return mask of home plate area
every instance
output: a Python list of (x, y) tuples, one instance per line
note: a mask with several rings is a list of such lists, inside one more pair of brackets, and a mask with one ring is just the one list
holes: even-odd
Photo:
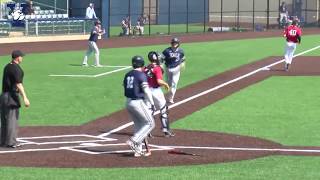
[[(119, 143), (119, 139), (91, 135), (85, 134), (80, 134), (76, 135), (64, 135), (50, 136), (28, 137), (22, 137), (17, 139), (21, 145), (19, 148), (12, 149), (8, 148), (0, 148), (0, 154), (10, 153), (27, 152), (47, 151), (51, 151), (68, 150), (81, 153), (96, 155), (101, 154), (117, 154), (132, 155), (132, 151), (126, 143)], [(150, 150), (154, 151), (165, 150), (169, 150), (173, 148), (159, 146), (150, 144)], [(145, 146), (142, 147), (145, 148)]]
[[(89, 143), (85, 143), (80, 145), (83, 147), (76, 147), (68, 149), (69, 150), (90, 154), (117, 154), (127, 156), (133, 156), (133, 153), (131, 149), (129, 148), (128, 150), (128, 145), (124, 143), (112, 144), (107, 144)], [(155, 151), (159, 151), (164, 150), (166, 151), (171, 149), (173, 148), (168, 148), (154, 145), (150, 144), (150, 150), (154, 152)], [(145, 146), (142, 147), (145, 149)]]
[(125, 141), (129, 138), (127, 130), (113, 134), (107, 137), (96, 135), (82, 134), (46, 136), (22, 137), (18, 139), (23, 145), (17, 148), (0, 148), (0, 166), (7, 166), (30, 167), (60, 167), (73, 168), (108, 167), (112, 168), (117, 167), (144, 167), (184, 165), (199, 164), (216, 163), (238, 161), (273, 155), (314, 155), (318, 156), (320, 152), (318, 148), (312, 149), (305, 147), (297, 148), (289, 147), (285, 147), (278, 143), (263, 139), (252, 137), (224, 133), (181, 130), (175, 129), (175, 137), (166, 138), (160, 133), (156, 131), (153, 138), (149, 138), (149, 146), (153, 155), (146, 157), (135, 158), (133, 153)]
[(117, 141), (117, 139), (102, 137), (85, 134), (78, 134), (74, 135), (64, 135), (50, 136), (28, 137), (24, 137), (18, 138), (18, 142), (22, 145), (18, 148), (13, 149), (5, 148), (1, 148), (0, 150), (0, 154), (14, 152), (25, 152), (32, 151), (34, 152), (39, 151), (43, 151), (66, 150), (71, 150), (75, 148), (87, 147), (98, 146), (103, 146), (103, 144), (99, 144), (97, 143), (101, 143)]

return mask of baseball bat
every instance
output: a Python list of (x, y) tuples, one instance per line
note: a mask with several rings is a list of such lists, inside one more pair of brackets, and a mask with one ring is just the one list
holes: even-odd
[(193, 153), (186, 152), (179, 150), (178, 150), (172, 149), (174, 150), (169, 150), (168, 153), (171, 154), (184, 155), (197, 156), (201, 156), (201, 155)]
[(148, 144), (147, 138), (144, 139), (145, 149), (146, 147), (146, 152), (149, 152), (150, 150)]

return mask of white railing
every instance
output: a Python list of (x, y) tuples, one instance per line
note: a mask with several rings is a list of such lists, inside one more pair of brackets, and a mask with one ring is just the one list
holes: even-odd
[(85, 35), (90, 31), (93, 26), (93, 21), (95, 21), (91, 19), (79, 18), (69, 18), (65, 15), (57, 16), (57, 18), (49, 18), (41, 16), (29, 15), (23, 22), (25, 23), (23, 27), (12, 27), (11, 24), (13, 21), (12, 19), (8, 20), (0, 20), (0, 36), (9, 36), (11, 32), (21, 32), (25, 36), (33, 36), (48, 35), (71, 34), (81, 34)]

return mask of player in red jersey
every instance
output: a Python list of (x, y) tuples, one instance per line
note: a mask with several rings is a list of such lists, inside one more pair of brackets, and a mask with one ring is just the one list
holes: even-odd
[(288, 26), (284, 31), (284, 36), (286, 39), (285, 56), (285, 71), (287, 71), (289, 70), (289, 66), (291, 65), (294, 53), (296, 48), (296, 44), (299, 43), (300, 45), (301, 41), (301, 37), (302, 33), (301, 29), (297, 26), (297, 21), (295, 20), (293, 20), (291, 25)]
[(163, 86), (168, 92), (170, 88), (169, 86), (163, 79), (163, 70), (160, 65), (160, 58), (157, 52), (151, 51), (148, 55), (148, 60), (149, 58), (150, 64), (145, 68), (145, 72), (147, 76), (149, 85), (151, 90), (153, 99), (155, 103), (156, 108), (160, 110), (160, 117), (162, 126), (162, 130), (166, 137), (170, 137), (175, 135), (174, 134), (170, 129), (169, 124), (168, 113), (168, 109), (167, 105), (166, 100), (162, 91), (161, 86)]

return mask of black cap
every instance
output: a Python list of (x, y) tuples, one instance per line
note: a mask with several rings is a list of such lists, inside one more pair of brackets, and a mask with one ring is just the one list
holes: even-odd
[(100, 20), (96, 20), (94, 24), (96, 25), (94, 26), (101, 24), (101, 21)]
[(180, 40), (176, 37), (174, 37), (173, 39), (172, 37), (171, 44), (180, 44)]
[(297, 19), (293, 19), (295, 20), (292, 20), (292, 25), (297, 25), (298, 24), (298, 20)]
[(25, 54), (19, 50), (14, 50), (12, 53), (12, 59), (16, 59), (17, 57), (21, 57), (25, 56)]
[(144, 66), (144, 60), (142, 56), (134, 56), (132, 59), (132, 67), (135, 68), (139, 68)]

